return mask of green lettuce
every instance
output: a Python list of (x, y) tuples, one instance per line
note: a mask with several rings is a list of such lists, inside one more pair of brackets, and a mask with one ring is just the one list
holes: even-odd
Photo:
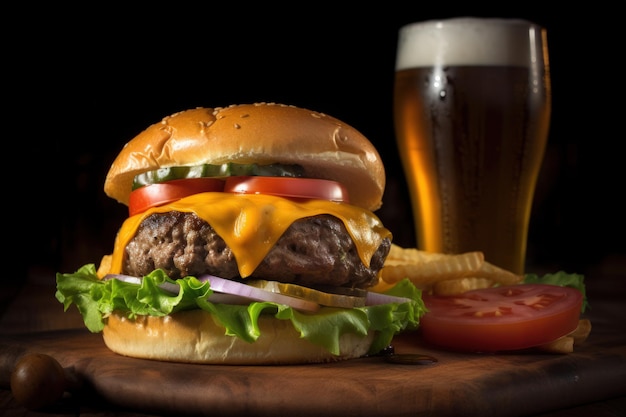
[[(102, 280), (98, 278), (94, 264), (87, 264), (71, 274), (57, 273), (56, 278), (56, 299), (64, 305), (65, 312), (73, 303), (82, 315), (85, 325), (92, 332), (97, 333), (103, 330), (108, 315), (115, 311), (131, 318), (142, 315), (165, 316), (176, 312), (198, 308), (212, 313), (225, 328), (225, 334), (253, 343), (260, 335), (258, 319), (261, 315), (271, 315), (280, 320), (289, 320), (302, 337), (323, 347), (335, 355), (339, 354), (339, 337), (347, 332), (365, 336), (370, 331), (374, 331), (375, 339), (370, 349), (370, 354), (378, 353), (389, 345), (394, 335), (403, 331), (416, 329), (419, 325), (419, 320), (426, 310), (419, 291), (407, 278), (389, 290), (386, 294), (409, 298), (408, 302), (359, 307), (350, 309), (327, 307), (322, 306), (315, 314), (303, 313), (284, 305), (271, 302), (252, 302), (248, 305), (215, 304), (206, 299), (213, 293), (207, 280), (203, 282), (192, 276), (172, 281), (162, 270), (157, 270), (144, 277), (140, 284), (126, 282), (116, 279)], [(179, 284), (179, 294), (173, 294), (160, 287), (165, 283)]]

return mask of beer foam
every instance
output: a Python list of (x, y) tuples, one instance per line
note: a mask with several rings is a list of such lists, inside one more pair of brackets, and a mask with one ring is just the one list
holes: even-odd
[(418, 67), (460, 65), (499, 65), (532, 66), (536, 61), (541, 61), (541, 57), (536, 55), (542, 53), (542, 27), (527, 21), (518, 19), (478, 18), (467, 17), (417, 22), (400, 27), (397, 47), (396, 70)]

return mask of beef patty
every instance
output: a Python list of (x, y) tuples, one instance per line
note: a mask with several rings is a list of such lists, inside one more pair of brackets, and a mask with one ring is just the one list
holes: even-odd
[[(361, 262), (354, 244), (342, 221), (330, 215), (320, 215), (295, 221), (287, 230), (250, 277), (309, 286), (326, 285), (361, 288), (366, 288), (377, 283), (377, 274), (382, 267), (391, 247), (391, 240), (385, 239), (372, 257), (369, 269)], [(223, 240), (208, 223), (193, 213), (172, 212), (151, 214), (143, 221), (125, 250), (122, 273), (136, 276), (143, 276), (158, 268), (163, 269), (171, 278), (176, 279), (189, 275), (196, 276), (210, 274), (230, 279), (240, 278), (233, 253)]]

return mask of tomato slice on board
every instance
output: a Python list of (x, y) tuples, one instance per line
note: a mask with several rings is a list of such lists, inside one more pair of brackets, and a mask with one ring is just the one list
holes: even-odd
[(223, 192), (224, 182), (222, 179), (204, 178), (192, 178), (173, 180), (162, 183), (157, 183), (141, 187), (132, 191), (129, 197), (129, 215), (132, 216), (141, 213), (149, 208), (169, 203), (194, 194), (205, 192)]
[(314, 199), (318, 199), (349, 203), (348, 193), (345, 187), (340, 183), (330, 180), (306, 178), (282, 177), (248, 176), (233, 176), (227, 178), (224, 187), (225, 192), (245, 194), (265, 194), (291, 198)]
[(423, 294), (423, 300), (429, 311), (420, 319), (420, 327), (424, 340), (433, 345), (451, 350), (479, 352), (492, 352), (525, 349), (551, 342), (571, 332), (577, 327), (583, 299), (582, 293), (578, 289), (542, 284), (522, 284), (469, 291), (456, 296), (438, 296)]

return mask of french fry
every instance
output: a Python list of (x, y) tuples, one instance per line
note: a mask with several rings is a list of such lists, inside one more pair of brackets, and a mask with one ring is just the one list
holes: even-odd
[(405, 278), (410, 279), (415, 286), (424, 290), (431, 290), (436, 294), (458, 294), (472, 289), (485, 288), (498, 284), (503, 285), (510, 285), (521, 282), (522, 277), (485, 261), (483, 253), (478, 251), (459, 254), (447, 254), (422, 251), (415, 248), (403, 248), (393, 243), (380, 275), (381, 281), (387, 284), (393, 284)]
[(484, 257), (482, 252), (469, 252), (464, 254), (439, 256), (427, 261), (422, 257), (422, 261), (401, 263), (395, 262), (386, 263), (382, 270), (381, 275), (382, 279), (389, 283), (394, 283), (408, 277), (418, 288), (425, 288), (441, 280), (456, 279), (465, 277), (476, 273), (481, 267), (484, 262)]
[(570, 336), (564, 336), (552, 342), (539, 346), (538, 347), (539, 350), (550, 353), (565, 354), (573, 352), (574, 342), (574, 338)]
[(387, 261), (398, 263), (417, 263), (426, 262), (450, 256), (442, 253), (437, 253), (424, 251), (413, 248), (403, 248), (396, 244), (392, 244), (387, 259)]
[(513, 285), (518, 283), (523, 280), (523, 276), (515, 274), (509, 271), (496, 266), (488, 262), (484, 262), (480, 269), (478, 276), (484, 278), (490, 279), (495, 282), (502, 285)]
[(577, 345), (582, 344), (587, 338), (591, 331), (592, 326), (589, 319), (580, 319), (577, 328), (573, 332), (569, 334), (574, 340), (574, 344)]
[(488, 288), (494, 285), (494, 281), (484, 278), (467, 277), (459, 279), (445, 280), (437, 282), (433, 285), (432, 290), (433, 294), (440, 295), (456, 295), (468, 291), (477, 289)]
[(537, 347), (539, 350), (551, 353), (555, 353), (564, 354), (573, 352), (574, 346), (583, 343), (587, 338), (591, 330), (591, 322), (587, 319), (580, 319), (578, 325), (575, 330), (568, 334), (552, 342)]

